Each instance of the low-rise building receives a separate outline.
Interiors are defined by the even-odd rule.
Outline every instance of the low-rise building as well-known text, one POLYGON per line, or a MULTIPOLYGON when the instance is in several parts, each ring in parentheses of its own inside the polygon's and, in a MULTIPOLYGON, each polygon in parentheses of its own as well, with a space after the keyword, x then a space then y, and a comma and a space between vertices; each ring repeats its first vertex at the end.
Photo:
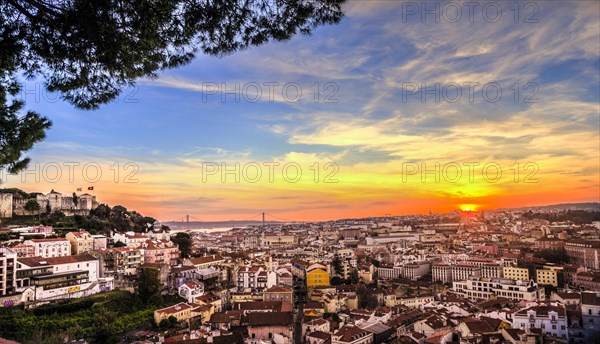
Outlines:
POLYGON ((102 277, 129 276, 137 274, 139 268, 143 262, 143 257, 139 249, 124 247, 120 247, 116 248, 102 249, 91 252, 92 254, 99 259, 100 275, 102 277))
POLYGON ((462 281, 453 282, 453 291, 460 296, 466 298, 473 300, 485 299, 489 299, 493 297, 502 297, 515 300, 536 301, 541 301, 545 300, 545 295, 544 288, 539 286, 533 280, 527 281, 522 280, 500 279, 475 278, 462 281))
POLYGON ((46 258, 67 256, 71 255, 71 244, 67 239, 63 238, 50 238, 46 239, 33 239, 24 241, 23 243, 28 246, 32 246, 34 249, 34 256, 46 258))
POLYGON ((79 231, 77 232, 70 232, 66 234, 65 238, 70 242, 71 246, 71 251, 73 255, 81 254, 84 253, 88 253, 94 250, 94 240, 90 233, 86 231, 79 231))
POLYGON ((522 330, 533 329, 541 329, 543 333, 555 337, 560 338, 564 340, 568 340, 568 322, 566 309, 562 306, 552 305, 541 305, 527 308, 519 311, 513 314, 513 328, 522 330))

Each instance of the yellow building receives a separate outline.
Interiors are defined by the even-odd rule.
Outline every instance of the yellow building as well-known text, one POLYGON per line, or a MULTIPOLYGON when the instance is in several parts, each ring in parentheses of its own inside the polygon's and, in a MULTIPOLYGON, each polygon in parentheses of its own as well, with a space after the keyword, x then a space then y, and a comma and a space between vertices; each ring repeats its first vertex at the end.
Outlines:
POLYGON ((179 303, 167 308, 156 310, 154 312, 154 320, 157 325, 164 319, 168 319, 172 316, 176 318, 179 321, 187 320, 193 316, 192 310, 193 308, 192 306, 186 303, 179 303))
POLYGON ((310 288, 320 286, 330 286, 329 274, 327 271, 318 267, 307 271, 306 275, 307 277, 307 288, 310 288))
POLYGON ((530 280, 529 271, 527 268, 523 268, 511 266, 512 267, 504 267, 503 270, 503 277, 507 279, 520 280, 530 280))
POLYGON ((563 268, 561 267, 548 266, 544 266, 544 269, 537 269, 536 271, 537 283, 540 285, 551 285, 557 287, 559 286, 559 276, 562 272, 563 268))
POLYGON ((94 248, 94 241, 93 237, 89 233, 85 231, 79 232, 70 232, 66 234, 65 238, 70 242, 72 251, 72 255, 76 255, 91 252, 94 248))

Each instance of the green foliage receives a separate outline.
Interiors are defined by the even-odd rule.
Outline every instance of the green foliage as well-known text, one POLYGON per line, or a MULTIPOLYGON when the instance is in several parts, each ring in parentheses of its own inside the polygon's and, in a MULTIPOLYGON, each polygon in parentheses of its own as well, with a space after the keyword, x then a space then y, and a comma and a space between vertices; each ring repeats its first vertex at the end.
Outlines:
POLYGON ((41 207, 39 203, 35 198, 32 198, 28 200, 24 206, 24 209, 32 214, 35 212, 39 211, 41 208, 41 207))
POLYGON ((98 294, 63 305, 56 305, 44 306, 44 311, 26 311, 19 307, 0 308, 0 336, 25 343, 63 343, 65 338, 74 339, 84 338, 93 343, 115 343, 125 333, 138 328, 151 326, 153 322, 153 313, 155 309, 167 307, 180 302, 182 299, 171 297, 165 298, 164 302, 156 305, 150 305, 124 291, 114 291, 98 294), (82 307, 89 304, 92 302, 94 306, 82 307), (66 312, 67 307, 72 307, 70 312, 66 312))
MULTIPOLYGON (((19 100, 14 99, 20 91, 21 87, 16 81, 14 75, 16 61, 4 58, 5 50, 5 43, 11 43, 5 40, 6 31, 2 30, 4 21, 0 19, 0 40, 3 47, 0 51, 0 169, 6 169, 8 173, 14 174, 21 171, 27 167, 30 161, 30 157, 24 157, 23 153, 29 150, 38 142, 42 141, 46 136, 46 132, 52 125, 48 119, 41 116, 35 112, 29 111, 22 115, 20 113, 24 106, 24 102, 19 100)), ((0 18, 3 17, 0 13, 0 18)))
POLYGON ((119 241, 121 240, 117 241, 114 245, 115 248, 124 247, 128 246, 127 245, 121 241, 119 241))
POLYGON ((341 8, 342 0, 286 1, 250 0, 233 4, 220 1, 168 0, 120 2, 115 0, 99 1, 46 1, 12 0, 5 3, 0 14, 0 32, 3 44, 0 60, 11 61, 10 70, 23 70, 27 76, 43 75, 49 91, 62 93, 62 98, 80 108, 91 109, 115 99, 123 89, 142 77, 156 78, 159 71, 187 64, 200 52, 220 56, 250 47, 264 44, 272 40, 288 40, 297 33, 308 34, 318 26, 339 22, 343 16, 341 8))
POLYGON ((356 269, 352 269, 352 270, 350 273, 348 281, 351 284, 355 284, 359 283, 360 279, 359 277, 358 270, 356 269))
POLYGON ((171 237, 171 241, 177 245, 178 246, 181 253, 181 257, 184 258, 189 258, 190 256, 191 250, 193 243, 193 241, 191 237, 188 233, 179 232, 173 237, 171 237))
POLYGON ((159 272, 157 269, 149 268, 145 268, 141 270, 138 276, 138 283, 137 294, 141 300, 147 303, 152 304, 156 304, 162 302, 161 293, 162 286, 161 285, 159 276, 159 272))
POLYGON ((36 308, 33 310, 33 314, 37 316, 57 314, 63 314, 75 312, 84 309, 88 309, 94 304, 94 300, 87 300, 83 300, 69 303, 61 305, 47 305, 36 308))
POLYGON ((357 294, 359 301, 359 308, 362 309, 372 309, 378 306, 378 302, 376 297, 372 291, 370 289, 363 285, 361 285, 357 290, 357 294))
POLYGON ((169 328, 171 325, 171 321, 170 323, 169 319, 162 319, 159 324, 159 328, 163 330, 169 328))
POLYGON ((332 264, 334 271, 337 275, 341 275, 343 274, 342 263, 341 259, 337 253, 336 253, 333 258, 332 260, 332 264))
POLYGON ((570 258, 567 254, 566 250, 564 249, 555 250, 547 249, 538 251, 534 253, 535 257, 544 259, 549 262, 554 263, 570 263, 570 258))
POLYGON ((330 280, 330 284, 334 286, 339 285, 345 284, 346 282, 346 280, 338 276, 333 276, 330 280))

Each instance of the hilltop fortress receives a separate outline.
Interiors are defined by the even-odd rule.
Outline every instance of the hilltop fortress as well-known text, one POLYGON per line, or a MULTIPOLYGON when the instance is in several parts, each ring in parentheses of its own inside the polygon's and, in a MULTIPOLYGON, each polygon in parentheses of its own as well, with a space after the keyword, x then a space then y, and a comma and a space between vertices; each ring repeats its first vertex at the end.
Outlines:
POLYGON ((30 197, 26 197, 24 192, 0 192, 0 218, 10 218, 16 215, 30 215, 30 213, 24 209, 25 205, 30 198, 36 199, 40 206, 40 213, 60 211, 68 216, 79 215, 89 215, 90 211, 98 206, 98 203, 95 196, 89 194, 75 195, 64 195, 53 190, 49 194, 37 193, 31 194, 30 197))

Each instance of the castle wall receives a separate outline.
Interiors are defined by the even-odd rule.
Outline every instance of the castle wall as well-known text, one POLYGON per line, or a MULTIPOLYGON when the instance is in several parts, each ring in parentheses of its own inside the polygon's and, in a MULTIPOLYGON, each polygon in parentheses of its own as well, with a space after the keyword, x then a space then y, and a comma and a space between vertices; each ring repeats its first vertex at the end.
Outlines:
POLYGON ((0 193, 0 218, 11 218, 13 215, 13 195, 9 193, 0 193))
MULTIPOLYGON (((77 206, 76 207, 72 196, 63 196, 57 193, 51 193, 46 195, 42 194, 37 194, 36 199, 40 205, 39 213, 45 213, 49 204, 51 212, 59 211, 63 212, 66 216, 81 215, 89 215, 90 211, 98 206, 95 196, 88 195, 79 197, 77 206)), ((32 215, 24 207, 29 199, 15 198, 9 193, 0 193, 0 218, 4 217, 9 218, 15 215, 19 216, 28 215, 32 215)))

